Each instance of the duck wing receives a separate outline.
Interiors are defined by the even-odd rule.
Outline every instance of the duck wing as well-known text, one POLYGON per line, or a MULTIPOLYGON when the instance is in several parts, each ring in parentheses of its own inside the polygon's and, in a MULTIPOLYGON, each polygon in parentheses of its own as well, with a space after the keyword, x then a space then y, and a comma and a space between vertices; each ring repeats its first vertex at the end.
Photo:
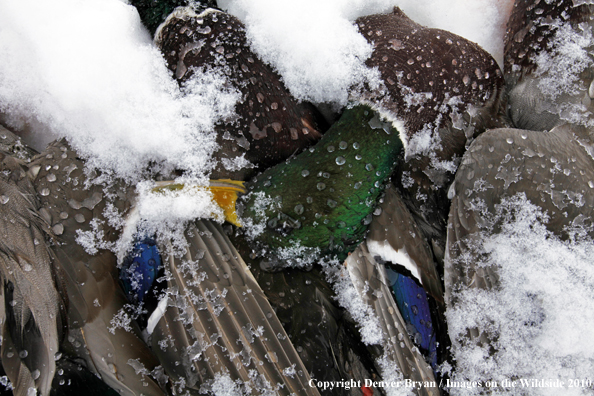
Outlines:
POLYGON ((429 245, 411 213, 395 188, 389 187, 385 192, 382 203, 379 208, 381 212, 373 217, 366 240, 368 248, 374 255, 378 255, 385 261, 401 265, 408 269, 422 285, 425 290, 437 301, 443 304, 443 286, 429 245))
POLYGON ((38 214, 39 205, 34 188, 30 181, 26 164, 18 159, 8 140, 17 143, 18 139, 9 131, 1 127, 3 140, 0 149, 0 278, 0 311, 2 326, 2 363, 13 385, 15 395, 22 396, 30 394, 30 389, 37 389, 41 395, 48 396, 55 371, 55 358, 62 333, 62 300, 56 289, 53 276, 52 254, 45 242, 50 228, 38 214))
POLYGON ((257 393, 263 389, 271 389, 281 394, 319 395, 317 389, 309 385, 310 377, 270 304, 245 263, 218 224, 208 220, 200 220, 188 225, 185 234, 187 248, 183 258, 172 253, 171 242, 160 247, 161 252, 169 252, 164 255, 168 291, 149 320, 149 331, 152 335, 153 349, 167 372, 178 386, 196 390, 209 390, 221 376, 229 376, 233 381, 240 380, 243 391, 257 393))
MULTIPOLYGON (((431 382, 435 385, 435 379, 432 369, 412 342, 408 335, 406 324, 392 296, 387 277, 385 266, 377 262, 367 249, 365 241, 347 258, 346 265, 354 285, 362 299, 371 307, 379 320, 384 339, 382 345, 388 359, 396 364, 405 379, 416 381, 431 382)), ((439 389, 435 386, 421 389, 420 394, 425 395, 439 395, 439 389)))
MULTIPOLYGON (((391 262, 402 266, 421 283, 430 295, 435 295, 435 299, 443 304, 443 288, 429 247, 395 188, 388 188, 380 206, 381 211, 372 220, 366 240, 346 260, 346 265, 354 285, 362 298, 373 310, 379 320, 384 337, 384 348, 390 360, 395 361, 404 377, 416 381, 435 381, 434 373, 410 338, 407 324, 393 296, 385 262, 391 262)), ((424 394, 440 394, 437 387, 423 388, 424 394)))

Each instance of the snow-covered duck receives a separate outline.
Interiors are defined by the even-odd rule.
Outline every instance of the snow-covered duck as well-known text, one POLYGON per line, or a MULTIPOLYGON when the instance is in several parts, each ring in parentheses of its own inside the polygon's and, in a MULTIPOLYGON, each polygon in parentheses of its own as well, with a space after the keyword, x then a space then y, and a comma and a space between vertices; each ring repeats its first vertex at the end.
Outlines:
MULTIPOLYGON (((489 250, 483 244, 490 236, 501 234, 504 225, 519 219, 519 210, 512 205, 533 206, 544 213, 541 220, 552 235, 566 241, 580 235, 593 238, 592 209, 594 202, 594 161, 592 155, 594 144, 592 109, 594 63, 590 54, 594 44, 591 34, 594 7, 583 2, 569 1, 542 2, 537 1, 516 1, 509 21, 505 42, 505 74, 508 96, 507 112, 514 128, 497 129, 484 133, 473 142, 464 156, 450 192, 452 202, 448 226, 445 272, 446 302, 450 311, 455 312, 463 296, 474 290, 479 294, 492 295, 501 287, 500 268, 491 261, 489 250)), ((455 355, 481 347, 492 355, 505 348, 497 341, 499 328, 508 326, 485 318, 488 314, 476 311, 473 325, 458 327, 451 335, 455 355)), ((542 318, 525 318, 525 325, 537 328, 542 318)))

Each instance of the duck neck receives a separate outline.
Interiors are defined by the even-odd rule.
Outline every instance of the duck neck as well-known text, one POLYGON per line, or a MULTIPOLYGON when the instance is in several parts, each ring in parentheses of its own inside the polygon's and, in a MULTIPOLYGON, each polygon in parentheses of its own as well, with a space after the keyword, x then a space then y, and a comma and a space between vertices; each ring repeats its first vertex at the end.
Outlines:
POLYGON ((266 171, 248 184, 248 189, 255 192, 248 196, 244 205, 244 216, 260 224, 266 224, 266 230, 257 238, 265 245, 274 248, 281 248, 290 244, 320 249, 323 254, 336 253, 342 258, 359 244, 363 238, 378 200, 383 192, 384 184, 392 172, 402 148, 398 133, 390 123, 381 121, 377 114, 366 105, 358 105, 347 110, 314 147, 291 159, 266 171), (262 199, 262 192, 267 199, 262 199), (266 201, 268 205, 260 205, 266 201))

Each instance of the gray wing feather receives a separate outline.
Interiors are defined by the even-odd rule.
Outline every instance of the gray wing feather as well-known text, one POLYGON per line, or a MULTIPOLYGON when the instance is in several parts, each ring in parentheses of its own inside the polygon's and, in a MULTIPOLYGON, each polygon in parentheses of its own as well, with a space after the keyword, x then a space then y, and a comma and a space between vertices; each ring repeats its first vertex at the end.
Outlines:
MULTIPOLYGON (((200 384, 210 384, 216 374, 227 374, 234 380, 240 380, 254 392, 267 387, 276 389, 279 394, 319 395, 317 389, 309 386, 310 377, 264 294, 247 267, 219 225, 208 220, 201 220, 189 225, 185 233, 188 246, 185 256, 181 259, 170 253, 166 260, 166 268, 169 272, 168 286, 170 291, 166 310, 158 322, 152 335, 153 349, 169 374, 175 376, 174 380, 196 390, 200 389, 200 384)), ((168 251, 165 245, 161 251, 168 251)))
POLYGON ((38 214, 39 204, 35 197, 35 192, 28 177, 26 164, 17 158, 14 151, 18 139, 7 130, 3 130, 3 143, 0 154, 2 172, 0 176, 0 233, 0 271, 2 283, 2 334, 3 338, 2 351, 4 366, 13 384, 15 395, 27 395, 30 388, 38 389, 41 395, 48 395, 55 370, 54 356, 58 351, 58 345, 61 334, 61 314, 60 307, 62 303, 53 279, 52 264, 52 256, 45 243, 48 226, 38 214), (8 145, 6 140, 10 140, 16 144, 8 145))
MULTIPOLYGON (((52 248, 56 258, 56 270, 60 291, 68 307, 68 336, 62 345, 65 350, 84 359, 91 371, 100 376, 103 381, 123 395, 163 395, 162 391, 155 381, 147 375, 158 363, 142 339, 139 328, 133 320, 127 323, 125 305, 127 301, 119 283, 116 256, 110 251, 102 249, 92 251, 80 245, 77 239, 81 233, 93 233, 93 226, 103 235, 104 241, 108 243, 116 240, 118 233, 108 222, 104 214, 107 203, 103 186, 96 185, 84 186, 88 176, 84 173, 84 163, 63 139, 49 145, 45 152, 39 155, 31 164, 40 168, 35 181, 35 186, 40 195, 44 216, 57 236, 57 241, 52 248)), ((110 193, 120 198, 115 200, 114 205, 123 212, 129 205, 126 187, 116 185, 110 193)))

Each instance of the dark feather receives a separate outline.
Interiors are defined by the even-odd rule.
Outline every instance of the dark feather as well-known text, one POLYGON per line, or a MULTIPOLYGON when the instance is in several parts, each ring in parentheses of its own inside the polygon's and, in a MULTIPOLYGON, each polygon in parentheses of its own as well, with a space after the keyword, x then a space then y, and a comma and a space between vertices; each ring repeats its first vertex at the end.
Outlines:
MULTIPOLYGON (((405 378, 415 381, 435 382, 435 378, 431 368, 409 338, 405 322, 392 296, 384 266, 376 262, 367 249, 366 243, 362 243, 346 260, 346 265, 354 285, 362 298, 373 310, 379 319, 383 338, 382 346, 388 359, 395 363, 405 378)), ((420 389, 421 395, 439 394, 439 389, 434 386, 420 389)))
POLYGON ((245 168, 237 172, 224 166, 224 161, 232 160, 242 155, 259 169, 264 169, 281 161, 317 141, 321 136, 319 124, 321 119, 313 106, 298 102, 289 93, 282 83, 279 75, 259 59, 250 49, 243 24, 236 17, 210 8, 198 16, 189 8, 177 8, 157 30, 155 41, 163 53, 168 66, 182 85, 190 81, 196 70, 211 71, 224 75, 232 88, 240 92, 242 97, 236 106, 237 119, 224 121, 216 127, 217 141, 221 147, 213 156, 219 161, 212 178, 231 178, 243 181, 255 173, 255 169, 245 168))

